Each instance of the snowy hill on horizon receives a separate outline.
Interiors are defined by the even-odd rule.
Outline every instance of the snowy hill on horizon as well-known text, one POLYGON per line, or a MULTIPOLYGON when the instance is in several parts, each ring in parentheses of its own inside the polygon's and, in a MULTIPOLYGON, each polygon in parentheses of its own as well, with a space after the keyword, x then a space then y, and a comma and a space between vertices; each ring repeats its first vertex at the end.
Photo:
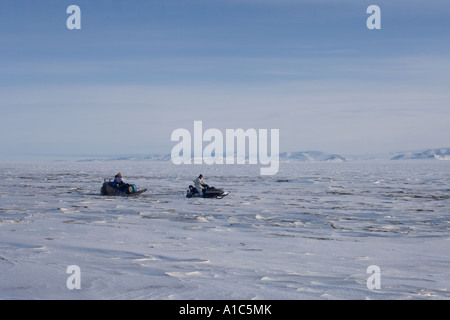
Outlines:
POLYGON ((338 162, 342 162, 347 160, 347 158, 341 155, 335 154, 331 154, 319 151, 298 151, 296 152, 286 152, 280 153, 280 160, 284 160, 288 161, 292 160, 299 161, 319 161, 338 162))
POLYGON ((171 155, 169 154, 148 154, 146 155, 130 155, 128 156, 124 155, 112 156, 108 156, 92 158, 77 160, 77 162, 87 162, 110 161, 170 161, 171 159, 171 155))
POLYGON ((422 152, 409 152, 398 155, 392 158, 391 160, 415 160, 430 159, 435 160, 433 159, 440 160, 450 160, 450 148, 439 148, 435 149, 429 149, 422 152))

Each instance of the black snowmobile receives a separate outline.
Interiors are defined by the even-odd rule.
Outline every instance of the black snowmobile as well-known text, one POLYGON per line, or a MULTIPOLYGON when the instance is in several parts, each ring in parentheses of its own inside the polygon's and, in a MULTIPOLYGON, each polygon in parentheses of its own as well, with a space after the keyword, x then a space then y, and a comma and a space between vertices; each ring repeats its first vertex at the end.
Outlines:
POLYGON ((213 198, 220 199, 229 194, 229 192, 225 192, 223 189, 219 189, 214 187, 209 187, 208 185, 204 185, 203 194, 200 194, 194 186, 190 185, 189 186, 189 190, 187 190, 186 198, 190 198, 194 197, 213 198))

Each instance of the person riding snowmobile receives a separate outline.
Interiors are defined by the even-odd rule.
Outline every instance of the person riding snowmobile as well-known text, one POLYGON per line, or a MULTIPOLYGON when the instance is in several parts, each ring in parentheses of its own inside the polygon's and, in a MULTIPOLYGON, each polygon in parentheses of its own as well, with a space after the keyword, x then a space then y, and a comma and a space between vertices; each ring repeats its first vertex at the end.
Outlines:
POLYGON ((200 195, 203 195, 203 192, 206 187, 208 187, 208 186, 205 182, 201 173, 194 181, 194 187, 196 188, 200 195))
POLYGON ((189 189, 186 194, 186 198, 198 197, 207 198, 214 198, 221 199, 225 196, 229 194, 229 192, 225 192, 223 189, 219 189, 214 187, 211 187, 205 183, 202 173, 194 180, 194 185, 189 185, 189 189))

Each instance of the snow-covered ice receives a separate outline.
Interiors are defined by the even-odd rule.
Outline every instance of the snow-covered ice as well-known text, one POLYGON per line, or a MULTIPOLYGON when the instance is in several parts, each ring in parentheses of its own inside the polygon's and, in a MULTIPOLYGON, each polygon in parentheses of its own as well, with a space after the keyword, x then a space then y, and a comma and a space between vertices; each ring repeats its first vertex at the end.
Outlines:
POLYGON ((0 298, 5 299, 449 299, 450 275, 450 161, 386 161, 382 160, 335 163, 282 162, 276 176, 260 176, 257 165, 176 166, 168 162, 141 162, 137 161, 87 162, 0 163, 0 298), (124 176, 124 180, 150 190, 137 198, 109 197, 100 196, 100 188, 104 178, 110 178, 120 171, 124 176), (222 199, 186 199, 185 194, 188 186, 199 173, 203 173, 208 184, 230 191, 230 195, 222 199), (81 289, 69 289, 66 284, 69 265, 79 265, 81 274, 81 289), (372 265, 380 266, 380 289, 368 289, 367 280, 371 275, 365 270, 372 265))

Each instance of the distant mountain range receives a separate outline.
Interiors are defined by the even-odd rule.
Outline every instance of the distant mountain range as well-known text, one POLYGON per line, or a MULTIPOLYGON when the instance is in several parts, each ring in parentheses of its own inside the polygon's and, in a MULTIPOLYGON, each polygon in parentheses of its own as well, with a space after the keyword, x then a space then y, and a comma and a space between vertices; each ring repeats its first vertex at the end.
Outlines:
POLYGON ((347 158, 341 155, 335 154, 330 154, 318 151, 301 151, 297 152, 286 152, 280 153, 280 160, 291 161, 289 160, 296 161, 317 161, 338 162, 342 162, 347 160, 347 158))
MULTIPOLYGON (((337 154, 333 154, 319 151, 308 151, 286 152, 280 153, 279 157, 280 161, 295 162, 293 161, 314 162, 342 162, 354 160, 386 159, 395 160, 418 160, 422 159, 441 160, 450 160, 450 148, 441 148, 437 149, 431 149, 420 152, 409 152, 399 153, 394 156, 393 154, 377 155, 351 156, 346 156, 337 154)), ((93 158, 89 159, 77 160, 83 162, 108 161, 171 161, 171 154, 148 154, 146 155, 137 155, 110 157, 93 158)))
POLYGON ((402 160, 409 159, 407 160, 420 159, 429 159, 446 160, 450 160, 450 148, 442 148, 438 149, 431 149, 421 152, 416 153, 410 152, 398 155, 392 158, 392 160, 402 160))
POLYGON ((93 158, 78 160, 78 162, 86 162, 107 161, 170 161, 171 159, 171 155, 169 154, 150 154, 146 155, 141 155, 119 156, 116 157, 112 156, 106 156, 99 158, 93 158))

